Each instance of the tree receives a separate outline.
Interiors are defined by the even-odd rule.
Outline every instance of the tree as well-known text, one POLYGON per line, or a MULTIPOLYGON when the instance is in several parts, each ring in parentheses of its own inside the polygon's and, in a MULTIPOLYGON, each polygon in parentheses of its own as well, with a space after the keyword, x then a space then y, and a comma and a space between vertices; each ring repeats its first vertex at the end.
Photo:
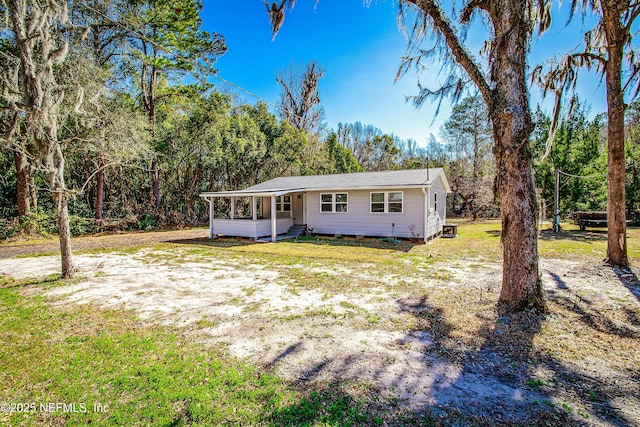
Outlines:
POLYGON ((448 145, 451 155, 451 164, 447 171, 448 178, 454 196, 462 199, 465 207, 475 221, 480 214, 480 209, 491 204, 493 200, 492 187, 492 175, 494 171, 493 165, 489 157, 492 144, 491 126, 485 105, 480 97, 467 97, 454 107, 450 117, 443 127, 442 134, 448 145))
POLYGON ((606 183, 602 172, 606 166, 606 148, 599 135, 604 126, 604 119, 600 115, 591 120, 587 118, 587 106, 576 100, 575 107, 567 119, 562 121, 556 131, 551 151, 546 155, 546 144, 552 120, 538 109, 535 115, 536 130, 531 141, 532 148, 536 161, 534 166, 536 185, 551 217, 556 188, 555 169, 562 170, 559 200, 561 214, 575 211, 594 210, 602 210, 606 208, 606 183))
POLYGON ((282 89, 281 98, 281 118, 296 129, 303 130, 309 135, 317 131, 320 125, 324 113, 320 103, 318 88, 319 80, 324 76, 324 72, 315 61, 308 63, 304 72, 297 70, 291 65, 288 72, 283 72, 276 76, 276 82, 279 83, 282 89))
MULTIPOLYGON (((478 12, 483 14, 484 22, 491 26, 488 54, 489 69, 485 71, 477 60, 463 44, 463 37, 435 0, 400 0, 399 5, 402 19, 414 12, 416 17, 410 36, 410 51, 398 76, 424 59, 437 55, 449 65, 450 73, 443 86, 435 91, 421 86, 420 94, 413 99, 419 106, 426 98, 451 95, 456 101, 461 96, 469 79, 475 85, 487 106, 493 129, 494 143, 493 151, 496 162, 497 176, 496 180, 502 219, 503 277, 499 305, 504 311, 511 312, 530 308, 543 310, 544 302, 538 266, 537 235, 537 205, 529 140, 533 127, 526 81, 527 59, 534 23, 539 22, 541 31, 549 25, 548 4, 543 0, 495 0, 471 1, 465 4, 459 16, 461 25, 468 25, 478 12), (438 49, 420 48, 429 35, 434 36, 438 49), (458 73, 461 67, 465 75, 458 73)), ((273 27, 276 33, 284 18, 270 12, 273 27)), ((284 0, 283 4, 292 8, 296 0, 284 0)))
MULTIPOLYGON (((0 131, 4 141, 3 148, 12 154, 16 175, 16 186, 17 210, 19 218, 22 219, 37 209, 37 195, 34 177, 34 156, 30 153, 35 153, 35 147, 33 141, 20 130, 20 114, 14 99, 4 91, 17 88, 15 78, 9 70, 15 70, 16 62, 16 56, 15 45, 11 39, 3 37, 0 40, 0 66, 3 71, 1 78, 4 95, 0 99, 0 122, 2 127, 0 131)), ((6 17, 7 10, 2 11, 6 17)))
POLYGON ((626 192, 627 210, 629 214, 628 217, 637 221, 638 209, 640 209, 640 101, 635 101, 627 108, 626 115, 626 136, 627 179, 626 192))
MULTIPOLYGON (((179 79, 189 73, 203 82, 210 75, 216 72, 212 65, 226 50, 224 39, 220 34, 208 32, 201 30, 200 12, 202 8, 202 2, 198 0, 178 0, 171 2, 160 0, 136 0, 124 3, 127 8, 122 18, 127 28, 127 41, 129 52, 128 63, 124 63, 125 67, 130 67, 140 91, 142 106, 147 115, 151 129, 151 137, 155 142, 158 104, 170 96, 192 93, 202 88, 180 84, 170 84, 170 78, 179 79)), ((158 159, 155 155, 151 161, 151 205, 157 209, 160 205, 160 185, 158 159)), ((161 152, 161 145, 155 147, 161 152)))
MULTIPOLYGON (((631 0, 613 1, 589 0, 590 9, 599 10, 601 14, 600 26, 597 30, 604 41, 604 45, 592 45, 587 37, 587 51, 596 51, 593 58, 600 62, 605 77, 608 114, 608 157, 607 192, 608 196, 607 211, 608 239, 606 257, 606 261, 613 266, 628 267, 626 232, 626 208, 625 189, 626 175, 625 152, 625 134, 624 130, 625 108, 622 74, 625 47, 630 47, 633 22, 640 13, 640 3, 631 0)), ((633 78, 637 78, 640 66, 635 60, 633 55, 629 55, 633 72, 633 78)), ((573 10, 579 3, 575 0, 571 3, 573 10)))
MULTIPOLYGON (((626 232, 626 200, 625 189, 626 175, 625 152, 625 92, 633 87, 640 77, 640 65, 636 59, 636 53, 632 45, 633 26, 636 18, 640 15, 640 3, 633 0, 612 1, 592 0, 584 1, 572 0, 570 20, 578 7, 582 7, 583 13, 590 10, 599 14, 600 19, 595 28, 585 33, 585 46, 582 52, 568 54, 561 60, 552 62, 547 72, 543 74, 542 67, 534 71, 533 77, 538 80, 546 92, 551 90, 557 95, 549 140, 549 146, 553 138, 553 132, 557 125, 563 92, 575 89, 579 67, 595 68, 605 79, 607 106, 607 130, 608 152, 607 179, 607 211, 608 239, 605 261, 612 266, 628 267, 626 232), (623 69, 627 62, 628 79, 623 85, 623 69)), ((633 98, 639 92, 640 86, 636 86, 633 98)))
MULTIPOLYGON (((116 0, 102 1, 98 0, 83 2, 73 2, 71 13, 75 23, 89 29, 91 35, 81 42, 95 69, 100 70, 99 76, 103 87, 108 86, 109 79, 113 79, 116 60, 118 51, 125 39, 125 34, 123 30, 115 21, 119 16, 121 4, 116 0)), ((107 125, 117 123, 109 119, 109 113, 117 113, 112 109, 106 109, 100 104, 95 104, 94 118, 103 123, 94 123, 97 134, 91 138, 97 153, 94 215, 97 224, 101 226, 103 218, 105 187, 106 152, 107 138, 107 125)), ((120 116, 119 119, 124 119, 123 128, 127 128, 129 123, 128 116, 120 116)), ((111 142, 124 142, 128 139, 113 138, 111 142)), ((117 102, 111 102, 110 106, 116 106, 117 102)))
POLYGON ((67 6, 44 0, 3 0, 0 4, 0 12, 9 26, 3 30, 10 33, 9 39, 12 44, 12 67, 4 70, 5 100, 11 119, 2 141, 16 151, 20 151, 26 155, 28 148, 23 141, 33 142, 34 154, 38 162, 47 174, 49 179, 49 187, 55 207, 60 244, 62 271, 62 277, 67 278, 73 277, 73 262, 71 248, 68 211, 68 196, 64 178, 64 170, 65 162, 62 145, 58 138, 58 122, 61 118, 61 108, 66 95, 70 95, 70 91, 58 82, 59 66, 67 57, 69 46, 63 35, 63 28, 67 23, 68 15, 67 6))
POLYGON ((338 143, 337 135, 334 133, 330 134, 325 143, 325 147, 328 167, 327 168, 327 172, 331 174, 361 172, 363 169, 358 163, 352 151, 351 151, 338 143))

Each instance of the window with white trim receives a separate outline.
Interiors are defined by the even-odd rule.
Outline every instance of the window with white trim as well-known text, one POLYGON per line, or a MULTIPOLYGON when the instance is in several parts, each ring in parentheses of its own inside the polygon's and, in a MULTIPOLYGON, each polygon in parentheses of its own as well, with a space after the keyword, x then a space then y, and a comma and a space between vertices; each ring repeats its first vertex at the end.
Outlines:
POLYGON ((276 196, 276 211, 279 212, 291 212, 291 196, 276 196))
POLYGON ((438 197, 437 199, 438 194, 436 193, 434 193, 434 212, 437 212, 437 205, 438 197))
POLYGON ((370 192, 370 213, 403 213, 403 192, 370 192))
POLYGON ((321 193, 320 197, 321 209, 321 213, 348 213, 348 193, 321 193))

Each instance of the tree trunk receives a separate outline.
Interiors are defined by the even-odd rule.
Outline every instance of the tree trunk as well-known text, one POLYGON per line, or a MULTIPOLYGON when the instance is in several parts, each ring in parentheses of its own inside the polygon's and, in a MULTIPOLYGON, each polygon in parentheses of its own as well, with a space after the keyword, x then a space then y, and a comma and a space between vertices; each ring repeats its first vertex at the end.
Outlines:
POLYGON ((502 220, 503 272, 502 288, 499 300, 500 309, 507 312, 513 312, 529 308, 544 310, 542 286, 538 271, 536 195, 532 169, 532 158, 529 146, 529 138, 533 130, 526 79, 527 57, 531 32, 531 24, 528 17, 527 3, 519 0, 497 0, 486 2, 468 2, 469 7, 484 9, 488 12, 494 34, 489 55, 490 81, 486 80, 483 73, 469 53, 435 0, 407 0, 431 17, 431 24, 438 29, 458 64, 463 67, 478 88, 487 106, 493 127, 494 144, 493 151, 496 161, 496 184, 499 196, 502 220))
MULTIPOLYGON (((513 312, 531 308, 538 310, 544 309, 542 285, 539 277, 537 243, 537 205, 533 175, 531 169, 531 155, 528 144, 523 144, 521 139, 518 147, 515 138, 505 137, 499 139, 496 134, 496 146, 494 150, 497 162, 500 166, 498 170, 500 183, 498 190, 502 222, 502 231, 501 240, 503 247, 503 276, 501 293, 499 299, 499 306, 507 312, 513 312)), ((500 133, 500 126, 495 126, 496 133, 500 133)))
POLYGON ((625 139, 624 126, 624 116, 625 108, 622 87, 622 68, 624 41, 624 32, 620 27, 619 19, 616 15, 614 6, 606 6, 603 1, 603 20, 607 41, 608 59, 605 66, 608 115, 608 163, 607 186, 607 213, 608 235, 606 257, 605 261, 613 266, 628 267, 626 233, 626 200, 625 191, 626 169, 624 146, 625 139))
POLYGON ((59 144, 55 143, 52 148, 53 152, 50 174, 50 183, 54 205, 56 210, 57 223, 59 234, 60 247, 62 270, 62 277, 66 279, 72 278, 74 274, 72 251, 71 250, 71 240, 68 211, 68 203, 64 178, 64 158, 59 144))
POLYGON ((14 150, 14 158, 16 170, 17 182, 16 186, 17 194, 17 204, 19 217, 23 217, 31 213, 36 208, 34 196, 35 188, 32 168, 27 156, 22 150, 14 150))
POLYGON ((151 192, 152 190, 151 199, 152 204, 155 208, 159 208, 161 203, 160 197, 159 180, 159 176, 158 161, 154 158, 151 164, 151 173, 152 185, 151 192))
POLYGON ((98 169, 96 176, 96 192, 95 215, 95 219, 98 226, 102 226, 103 216, 104 188, 104 160, 101 155, 99 160, 98 169))
POLYGON ((494 146, 493 150, 496 161, 498 191, 502 221, 503 275, 499 306, 503 311, 513 312, 532 308, 538 310, 544 310, 544 300, 538 266, 537 237, 537 201, 532 169, 532 157, 528 140, 534 127, 528 102, 529 96, 526 81, 526 61, 529 31, 524 10, 525 4, 518 0, 492 1, 491 13, 495 27, 495 36, 492 52, 491 80, 496 83, 489 109, 493 126, 494 146))

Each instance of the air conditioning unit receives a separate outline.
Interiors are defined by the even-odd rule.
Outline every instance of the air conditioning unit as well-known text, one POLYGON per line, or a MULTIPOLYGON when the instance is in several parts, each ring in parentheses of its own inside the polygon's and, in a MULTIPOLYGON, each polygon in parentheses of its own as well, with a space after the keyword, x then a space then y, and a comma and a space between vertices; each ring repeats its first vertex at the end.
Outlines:
POLYGON ((444 224, 443 226, 442 233, 442 237, 451 238, 457 237, 457 224, 444 224))

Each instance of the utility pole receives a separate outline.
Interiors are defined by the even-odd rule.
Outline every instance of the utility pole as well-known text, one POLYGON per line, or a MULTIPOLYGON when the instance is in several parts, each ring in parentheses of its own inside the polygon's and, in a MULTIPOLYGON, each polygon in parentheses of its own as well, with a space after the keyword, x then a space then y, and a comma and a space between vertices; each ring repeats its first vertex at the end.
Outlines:
POLYGON ((560 217, 559 200, 560 176, 560 170, 556 168, 555 171, 555 186, 554 209, 554 218, 553 229, 556 234, 559 232, 560 217))

